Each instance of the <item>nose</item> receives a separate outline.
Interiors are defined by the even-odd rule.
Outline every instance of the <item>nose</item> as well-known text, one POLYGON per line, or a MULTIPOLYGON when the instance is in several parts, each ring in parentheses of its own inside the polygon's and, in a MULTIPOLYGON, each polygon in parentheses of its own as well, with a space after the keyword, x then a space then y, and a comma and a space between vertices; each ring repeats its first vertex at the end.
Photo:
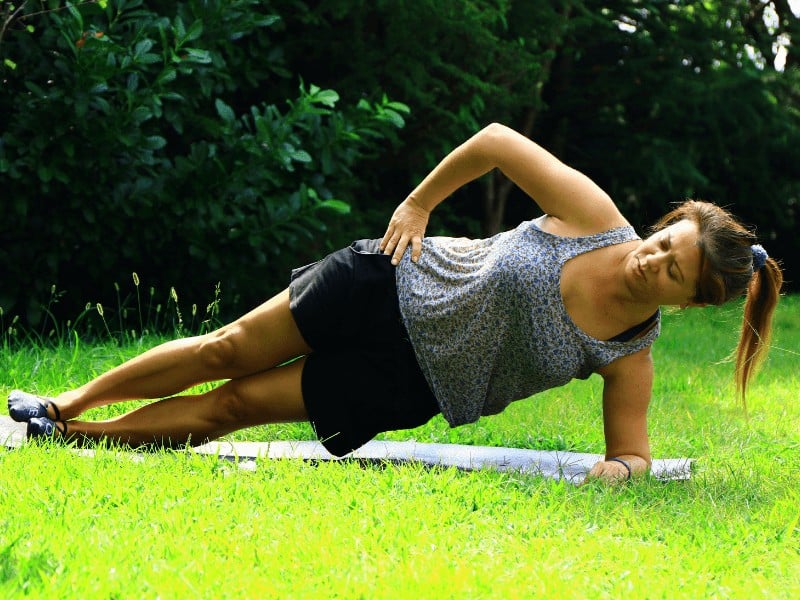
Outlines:
POLYGON ((653 272, 658 272, 661 267, 663 266, 667 259, 667 253, 660 251, 653 254, 646 255, 645 260, 645 264, 647 269, 653 272))

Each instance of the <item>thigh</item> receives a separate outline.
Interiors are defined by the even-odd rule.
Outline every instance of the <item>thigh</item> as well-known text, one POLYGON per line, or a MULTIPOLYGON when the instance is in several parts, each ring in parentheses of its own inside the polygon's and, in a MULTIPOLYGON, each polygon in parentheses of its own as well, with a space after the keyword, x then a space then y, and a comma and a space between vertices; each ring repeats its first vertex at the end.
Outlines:
POLYGON ((222 355, 223 371, 218 378, 238 378, 268 370, 300 356, 308 354, 311 350, 301 334, 289 307, 289 291, 286 289, 269 300, 232 322, 201 338, 202 342, 218 349, 218 354, 222 355))

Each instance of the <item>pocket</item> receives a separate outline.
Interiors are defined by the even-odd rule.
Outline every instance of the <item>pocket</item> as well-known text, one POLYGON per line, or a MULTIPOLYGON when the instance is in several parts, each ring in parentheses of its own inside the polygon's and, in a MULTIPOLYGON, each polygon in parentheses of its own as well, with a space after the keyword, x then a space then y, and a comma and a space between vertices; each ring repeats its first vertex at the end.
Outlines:
POLYGON ((319 260, 297 268, 291 270, 290 278, 290 282, 294 281, 308 271, 313 268, 320 264, 323 260, 319 260))
POLYGON ((385 256, 389 259, 388 255, 384 255, 380 250, 380 240, 376 239, 362 239, 353 242, 350 246, 351 250, 358 254, 367 255, 385 256))

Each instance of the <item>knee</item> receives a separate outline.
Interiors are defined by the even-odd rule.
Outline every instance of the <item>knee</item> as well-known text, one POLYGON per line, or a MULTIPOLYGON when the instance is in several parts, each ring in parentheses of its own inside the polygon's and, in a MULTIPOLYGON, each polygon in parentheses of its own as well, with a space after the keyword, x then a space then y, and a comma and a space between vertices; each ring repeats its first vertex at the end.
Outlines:
POLYGON ((220 425, 239 426, 247 425, 251 419, 251 414, 248 405, 240 391, 235 383, 230 382, 219 388, 219 396, 217 400, 214 412, 220 425))
POLYGON ((198 350, 199 358, 204 367, 216 370, 223 370, 236 364, 237 357, 237 344, 236 340, 238 332, 238 327, 234 326, 229 326, 207 335, 201 342, 198 350))

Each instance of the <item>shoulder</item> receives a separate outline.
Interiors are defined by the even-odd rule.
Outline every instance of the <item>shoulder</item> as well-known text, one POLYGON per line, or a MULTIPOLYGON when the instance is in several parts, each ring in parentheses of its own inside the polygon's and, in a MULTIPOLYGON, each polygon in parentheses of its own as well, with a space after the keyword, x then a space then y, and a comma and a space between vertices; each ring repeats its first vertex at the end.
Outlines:
POLYGON ((633 227, 612 204, 609 210, 601 211, 592 217, 587 217, 581 221, 566 219, 552 215, 544 215, 535 222, 542 231, 561 237, 582 237, 596 234, 623 227, 633 227))
POLYGON ((596 371, 606 380, 611 380, 621 378, 630 378, 639 375, 643 375, 647 377, 652 377, 653 369, 653 363, 651 349, 651 344, 636 352, 620 357, 596 371))
POLYGON ((596 214, 585 216, 581 221, 552 215, 544 215, 537 223, 540 229, 549 233, 563 237, 582 237, 605 232, 615 228, 630 227, 631 225, 617 209, 615 205, 612 204, 604 210, 597 210, 596 214))

